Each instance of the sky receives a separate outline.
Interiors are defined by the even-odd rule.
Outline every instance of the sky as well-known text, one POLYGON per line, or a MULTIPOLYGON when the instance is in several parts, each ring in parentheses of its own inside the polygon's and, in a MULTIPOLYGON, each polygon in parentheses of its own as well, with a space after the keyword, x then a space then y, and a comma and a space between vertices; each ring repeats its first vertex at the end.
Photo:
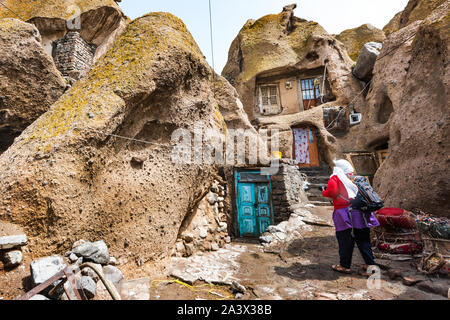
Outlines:
MULTIPOLYGON (((297 3, 296 16, 302 18, 318 22, 331 34, 338 34, 347 29, 357 27, 368 22, 381 30, 395 15, 406 7, 408 0, 303 0, 299 1, 291 0, 211 0, 212 12, 212 23, 214 51, 214 65, 216 72, 221 73, 227 61, 229 48, 232 42, 248 19, 257 19, 268 14, 281 12, 284 6, 293 3, 297 3)), ((210 65, 213 65, 210 34, 209 0, 123 0, 119 5, 127 16, 134 19, 150 12, 169 12, 182 19, 205 55, 210 65)))

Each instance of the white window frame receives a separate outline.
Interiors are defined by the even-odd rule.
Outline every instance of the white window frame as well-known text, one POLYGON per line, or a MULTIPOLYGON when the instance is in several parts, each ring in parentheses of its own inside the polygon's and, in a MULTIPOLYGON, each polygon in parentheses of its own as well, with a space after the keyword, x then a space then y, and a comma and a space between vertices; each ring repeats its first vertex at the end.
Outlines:
POLYGON ((277 114, 281 113, 281 105, 280 92, 279 85, 277 84, 261 84, 263 85, 258 85, 257 90, 257 98, 258 106, 262 115, 270 115, 277 114), (267 105, 263 105, 263 100, 262 89, 264 88, 268 88, 268 100, 269 104, 267 105), (271 99, 274 96, 270 95, 270 88, 272 88, 275 87, 276 91, 276 104, 271 104, 271 99))

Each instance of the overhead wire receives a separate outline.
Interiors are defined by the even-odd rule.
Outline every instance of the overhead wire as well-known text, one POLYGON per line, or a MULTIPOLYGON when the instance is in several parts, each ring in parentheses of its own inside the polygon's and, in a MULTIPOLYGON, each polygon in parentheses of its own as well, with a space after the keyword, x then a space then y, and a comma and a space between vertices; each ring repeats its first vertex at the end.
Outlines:
POLYGON ((25 19, 24 19, 20 16, 7 6, 1 1, 0 0, 0 5, 1 5, 11 12, 17 17, 22 20, 25 21, 25 19))

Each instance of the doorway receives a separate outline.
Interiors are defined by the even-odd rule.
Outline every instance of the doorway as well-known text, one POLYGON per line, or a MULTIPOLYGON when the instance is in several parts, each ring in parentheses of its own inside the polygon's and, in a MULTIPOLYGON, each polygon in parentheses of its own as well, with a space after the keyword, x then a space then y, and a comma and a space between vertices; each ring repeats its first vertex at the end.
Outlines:
POLYGON ((315 128, 305 127, 300 127, 298 128, 293 128, 293 136, 294 144, 293 148, 294 158, 299 164, 300 167, 305 168, 312 168, 320 166, 319 157, 318 140, 315 128))
POLYGON ((261 175, 260 171, 236 171, 235 176, 235 194, 237 214, 237 220, 239 236, 244 237, 257 238, 267 231, 268 227, 273 224, 272 190, 271 185, 270 176, 261 175))

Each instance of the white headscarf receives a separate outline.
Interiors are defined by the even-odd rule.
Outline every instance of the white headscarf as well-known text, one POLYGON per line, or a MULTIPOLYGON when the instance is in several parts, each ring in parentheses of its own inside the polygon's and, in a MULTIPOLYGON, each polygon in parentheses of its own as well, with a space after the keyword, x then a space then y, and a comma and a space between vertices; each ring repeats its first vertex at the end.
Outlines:
POLYGON ((354 170, 353 167, 348 161, 344 160, 335 160, 334 163, 335 163, 335 167, 333 173, 331 177, 336 176, 338 177, 345 187, 347 191, 349 198, 352 199, 356 198, 357 192, 358 194, 358 189, 356 185, 349 179, 347 175, 354 174, 354 170))

